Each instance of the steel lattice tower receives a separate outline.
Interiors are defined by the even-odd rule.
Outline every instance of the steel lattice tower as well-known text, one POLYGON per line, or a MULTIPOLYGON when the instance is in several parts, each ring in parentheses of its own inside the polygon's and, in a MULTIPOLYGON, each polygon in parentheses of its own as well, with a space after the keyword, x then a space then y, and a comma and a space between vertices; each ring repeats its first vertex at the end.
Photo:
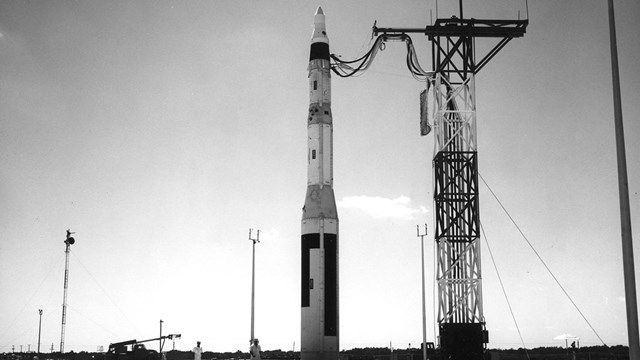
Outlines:
POLYGON ((483 312, 482 297, 479 202, 478 195, 478 166, 476 118, 475 74, 512 38, 523 36, 528 20, 513 21, 464 19, 454 18, 448 19, 438 19, 428 33, 432 46, 432 62, 436 75, 432 84, 432 90, 434 106, 434 155, 433 160, 435 223, 435 239, 437 247, 438 318, 441 350, 445 359, 482 359, 488 338, 483 312), (500 39, 497 45, 478 62, 476 62, 475 37, 491 37, 500 39))
POLYGON ((483 358, 488 339, 482 305, 479 202, 478 197, 478 165, 476 125, 475 75, 513 38, 523 36, 529 20, 491 20, 463 19, 461 9, 460 18, 438 19, 435 24, 422 29, 392 28, 374 28, 374 32, 386 34, 421 33, 427 35, 432 45, 432 65, 436 75, 428 83, 429 95, 433 100, 434 156, 433 161, 435 222, 435 239, 437 246, 437 265, 439 342, 442 359, 453 360, 478 360, 483 358), (476 38, 498 38, 498 43, 478 61, 475 46, 476 38))

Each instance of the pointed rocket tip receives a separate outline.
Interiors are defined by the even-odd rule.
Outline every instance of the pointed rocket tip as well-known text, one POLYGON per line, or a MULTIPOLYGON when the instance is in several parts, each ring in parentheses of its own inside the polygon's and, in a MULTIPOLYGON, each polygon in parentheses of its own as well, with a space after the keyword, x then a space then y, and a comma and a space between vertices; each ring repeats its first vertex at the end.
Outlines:
POLYGON ((313 24, 314 22, 314 29, 311 41, 312 44, 317 42, 324 43, 328 44, 328 40, 326 32, 325 20, 325 16, 322 9, 319 5, 315 14, 313 24))

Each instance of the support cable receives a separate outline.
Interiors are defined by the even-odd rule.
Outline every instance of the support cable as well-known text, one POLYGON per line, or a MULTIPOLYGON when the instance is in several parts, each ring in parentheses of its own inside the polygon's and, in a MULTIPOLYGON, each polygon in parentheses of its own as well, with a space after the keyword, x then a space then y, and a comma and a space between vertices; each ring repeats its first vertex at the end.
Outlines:
POLYGON ((97 326, 101 328, 105 331, 109 333, 116 338, 122 335, 115 333, 98 322, 92 318, 89 317, 82 313, 74 307, 68 305, 68 308, 77 314, 81 315, 84 318, 95 324, 97 326))
POLYGON ((491 193, 500 206, 526 242, 540 261, 557 284, 583 319, 591 329, 596 336, 601 342, 604 346, 609 347, 603 340, 595 329, 591 324, 565 289, 539 254, 525 235, 521 229, 507 210, 504 206, 479 172, 478 171, 478 175, 482 181, 491 193))
POLYGON ((486 244, 489 252, 492 263, 497 275, 501 288, 509 309, 510 313, 519 336, 524 350, 528 360, 532 360, 531 359, 528 352, 523 338, 518 324, 515 317, 512 307, 506 292, 502 279, 498 270, 497 265, 490 246, 482 223, 480 223, 480 227, 486 244))
POLYGON ((31 302, 35 296, 40 290, 45 282, 49 277, 53 273, 54 273, 53 269, 59 267, 63 261, 63 257, 59 257, 56 262, 54 259, 51 263, 52 264, 46 274, 30 297, 24 304, 21 310, 17 312, 15 316, 8 326, 4 331, 2 338, 6 336, 14 325, 18 318, 21 316, 25 309, 31 302))
POLYGON ((112 298, 96 279, 89 271, 86 267, 79 259, 76 255, 72 253, 73 256, 90 277, 91 277, 96 284, 102 291, 111 302, 118 310, 121 314, 131 325, 137 332, 141 337, 143 335, 135 325, 126 315, 122 310, 115 302, 112 298))

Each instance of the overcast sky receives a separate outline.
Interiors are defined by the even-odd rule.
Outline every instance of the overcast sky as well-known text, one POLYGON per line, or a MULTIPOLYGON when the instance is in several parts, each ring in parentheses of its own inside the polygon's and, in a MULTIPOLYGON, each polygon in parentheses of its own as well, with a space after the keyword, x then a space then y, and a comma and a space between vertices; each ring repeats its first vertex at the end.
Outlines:
MULTIPOLYGON (((182 333, 176 349, 189 350, 200 340, 205 351, 247 350, 250 333, 251 248, 248 228, 261 229, 256 262, 256 333, 264 349, 300 349, 300 221, 306 186, 306 117, 308 105, 307 67, 313 16, 318 5, 324 8, 332 51, 347 60, 362 56, 371 46, 371 26, 423 27, 436 17, 435 1, 19 1, 1 0, 0 15, 0 353, 38 346, 38 309, 42 309, 42 350, 60 347, 66 229, 77 232, 71 250, 65 351, 93 351, 112 342, 157 337, 161 318, 164 333, 182 333)), ((525 37, 511 41, 476 77, 479 171, 606 344, 627 344, 625 319, 607 10, 606 0, 535 0, 528 3, 530 23, 525 37)), ((433 342, 433 237, 432 175, 433 138, 419 136, 419 93, 425 86, 411 77, 404 64, 405 46, 390 42, 361 77, 344 79, 333 76, 334 182, 340 220, 340 348, 418 345, 421 339, 420 246, 415 225, 429 223, 430 232, 427 238, 428 340, 433 342)), ((483 183, 480 192, 481 219, 487 238, 482 240, 484 313, 490 338, 489 348, 522 347, 488 252, 489 243, 527 347, 564 345, 553 337, 567 332, 580 337, 582 346, 601 343, 554 282, 483 183)), ((640 236, 640 24, 640 4, 634 0, 615 1, 633 230, 640 236)), ((527 17, 524 1, 483 0, 467 3, 465 17, 515 19, 527 17)), ((422 68, 431 69, 430 45, 424 36, 413 36, 422 68)), ((439 1, 438 16, 450 17, 458 1, 439 1)), ((493 41, 477 40, 478 52, 487 51, 493 41)))

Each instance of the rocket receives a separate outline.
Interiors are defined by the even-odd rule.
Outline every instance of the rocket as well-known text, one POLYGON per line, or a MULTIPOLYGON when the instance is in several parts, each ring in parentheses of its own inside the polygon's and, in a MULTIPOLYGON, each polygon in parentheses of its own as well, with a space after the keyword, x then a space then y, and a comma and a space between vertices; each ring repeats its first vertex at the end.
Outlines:
POLYGON ((319 6, 314 17, 314 29, 311 41, 308 74, 310 90, 309 110, 307 120, 308 146, 308 175, 306 196, 303 210, 301 227, 301 360, 334 360, 338 358, 339 346, 338 257, 338 218, 333 187, 333 129, 332 124, 329 43, 325 26, 325 15, 319 6))

